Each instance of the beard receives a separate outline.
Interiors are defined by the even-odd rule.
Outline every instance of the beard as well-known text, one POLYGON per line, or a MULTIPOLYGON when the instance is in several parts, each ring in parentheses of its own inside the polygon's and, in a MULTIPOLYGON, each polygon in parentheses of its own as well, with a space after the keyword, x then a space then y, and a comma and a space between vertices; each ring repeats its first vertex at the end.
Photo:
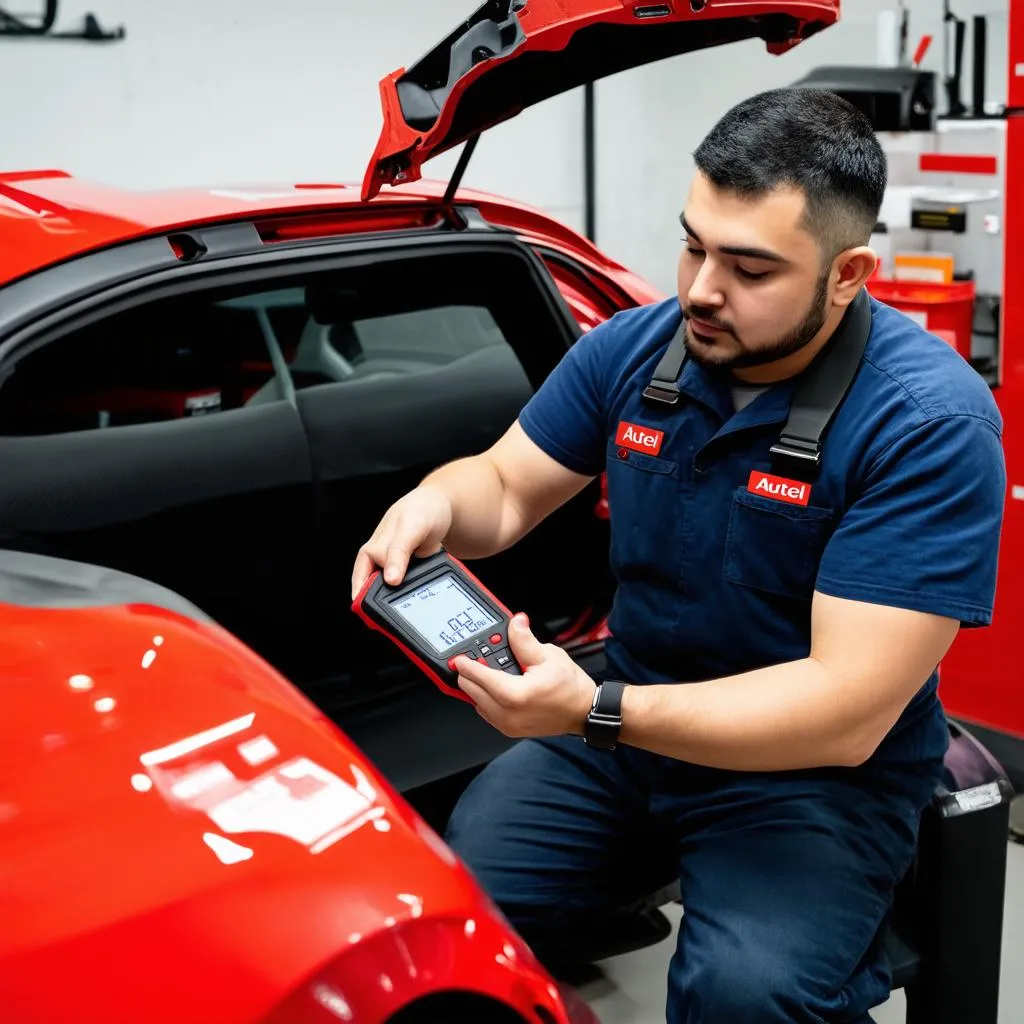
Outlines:
MULTIPOLYGON (((689 330, 685 335, 686 345, 690 358, 703 367, 727 370, 759 366, 778 361, 804 348, 819 334, 827 318, 828 312, 828 286, 829 272, 825 271, 819 276, 809 311, 801 322, 787 333, 774 341, 753 351, 747 350, 731 355, 721 354, 702 346, 700 351, 691 340, 689 330)), ((729 334, 743 347, 743 342, 731 324, 717 319, 713 312, 701 306, 686 306, 683 314, 688 318, 696 318, 729 334)))

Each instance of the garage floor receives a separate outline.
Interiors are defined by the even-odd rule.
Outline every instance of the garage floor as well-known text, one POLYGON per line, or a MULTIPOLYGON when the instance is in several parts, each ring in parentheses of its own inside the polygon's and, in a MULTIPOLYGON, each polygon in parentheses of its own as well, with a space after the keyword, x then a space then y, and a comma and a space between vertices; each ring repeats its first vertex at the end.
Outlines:
MULTIPOLYGON (((676 941, 674 935, 662 943, 636 953, 606 961, 600 965, 602 976, 580 987, 580 991, 597 1013, 603 1024, 654 1024, 665 1021, 666 969, 676 941)), ((1011 843, 1009 847, 1001 983, 1001 994, 999 1024, 1024 1024, 1024 874, 1024 846, 1011 843)), ((872 1012, 877 1024, 905 1024, 905 1005, 902 993, 898 991, 885 1005, 872 1012)), ((678 923, 680 908, 673 906, 666 913, 678 923)))

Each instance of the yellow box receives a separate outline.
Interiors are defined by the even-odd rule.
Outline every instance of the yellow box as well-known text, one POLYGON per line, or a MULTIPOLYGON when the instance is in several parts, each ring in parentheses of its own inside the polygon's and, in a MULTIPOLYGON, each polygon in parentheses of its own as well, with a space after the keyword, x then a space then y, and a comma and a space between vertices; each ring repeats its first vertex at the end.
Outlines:
POLYGON ((928 252, 898 252, 894 258, 893 278, 897 280, 916 281, 923 281, 931 283, 952 284, 954 272, 954 258, 952 254, 928 252))

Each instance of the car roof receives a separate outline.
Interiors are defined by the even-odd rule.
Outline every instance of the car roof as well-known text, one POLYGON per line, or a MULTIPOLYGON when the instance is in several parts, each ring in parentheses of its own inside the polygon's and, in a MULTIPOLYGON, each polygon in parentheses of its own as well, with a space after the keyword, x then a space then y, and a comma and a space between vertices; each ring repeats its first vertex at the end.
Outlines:
MULTIPOLYGON (((44 170, 0 173, 0 285, 81 254, 147 236, 167 234, 204 224, 305 215, 318 211, 343 213, 324 234, 408 228, 408 220, 374 222, 374 212, 395 212, 398 205, 421 207, 442 200, 446 183, 427 181, 391 189, 369 202, 362 202, 358 184, 315 182, 311 183, 233 186, 142 191, 114 187, 76 178, 63 171, 44 170)), ((608 260, 573 230, 528 206, 475 190, 460 189, 455 200, 488 211, 498 222, 572 245, 605 264, 608 260)))

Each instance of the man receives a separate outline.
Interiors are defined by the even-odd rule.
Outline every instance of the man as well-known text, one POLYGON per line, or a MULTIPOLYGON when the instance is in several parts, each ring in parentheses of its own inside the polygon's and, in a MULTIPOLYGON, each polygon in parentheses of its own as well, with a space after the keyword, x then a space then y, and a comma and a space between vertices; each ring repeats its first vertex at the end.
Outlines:
POLYGON ((433 552, 443 542, 456 556, 481 557, 508 547, 606 468, 611 510, 611 559, 618 583, 607 648, 613 699, 621 690, 621 732, 612 751, 581 741, 597 687, 560 649, 538 643, 523 620, 514 620, 509 643, 526 673, 520 679, 462 659, 460 684, 485 719, 509 736, 532 737, 493 762, 466 791, 449 824, 448 840, 539 954, 557 960, 559 941, 602 917, 628 872, 642 871, 652 835, 668 837, 677 853, 685 914, 669 976, 668 1021, 706 1024, 864 1022, 890 988, 878 941, 895 885, 913 860, 919 817, 938 781, 949 734, 936 693, 936 668, 961 626, 984 626, 991 618, 1005 484, 1000 418, 987 386, 952 349, 894 310, 872 301, 870 333, 859 371, 827 434, 820 473, 807 493, 750 489, 771 467, 769 450, 787 419, 795 384, 835 334, 878 262, 868 245, 886 184, 885 158, 866 119, 834 94, 781 90, 753 97, 724 115, 695 152, 697 171, 681 218, 685 234, 676 299, 621 313, 577 342, 502 439, 484 454, 440 468, 389 510, 353 567, 354 592, 377 564, 392 583, 401 579, 411 553, 433 552), (678 405, 655 408, 642 394, 685 315, 687 352, 678 405))

